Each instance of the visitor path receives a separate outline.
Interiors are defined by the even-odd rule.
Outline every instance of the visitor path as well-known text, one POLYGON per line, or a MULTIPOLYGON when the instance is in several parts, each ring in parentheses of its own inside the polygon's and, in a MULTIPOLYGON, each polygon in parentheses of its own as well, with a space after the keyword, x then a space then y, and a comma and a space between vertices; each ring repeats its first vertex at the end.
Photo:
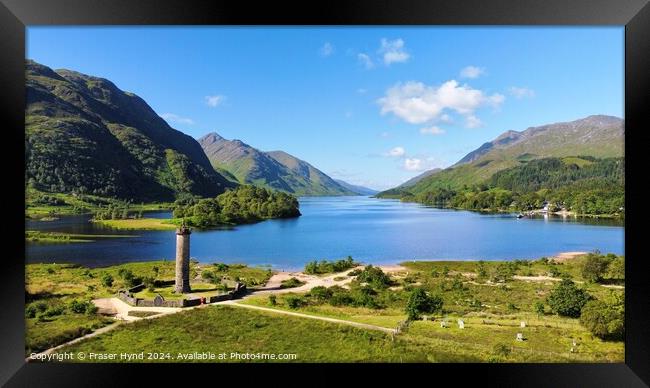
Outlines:
POLYGON ((258 306, 238 303, 234 300, 215 303, 218 304, 240 307, 274 313, 319 320, 334 323, 343 324, 360 328, 365 329, 382 331, 391 334, 395 334, 397 330, 380 326, 355 322, 347 320, 324 317, 313 315, 277 309, 258 306))

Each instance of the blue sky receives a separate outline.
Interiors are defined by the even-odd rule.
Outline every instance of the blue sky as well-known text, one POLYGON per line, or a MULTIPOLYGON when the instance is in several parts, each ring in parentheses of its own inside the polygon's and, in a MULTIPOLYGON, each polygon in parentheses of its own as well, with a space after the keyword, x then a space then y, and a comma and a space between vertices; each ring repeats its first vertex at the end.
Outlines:
POLYGON ((239 139, 263 151, 283 150, 305 160, 335 178, 378 189, 391 188, 429 168, 450 166, 470 151, 508 130, 522 130, 532 126, 577 119, 593 114, 624 115, 624 27, 407 27, 326 27, 260 28, 238 27, 29 27, 27 33, 27 57, 55 69, 65 68, 109 79, 122 89, 138 94, 173 127, 197 138, 213 130, 228 139, 239 139))

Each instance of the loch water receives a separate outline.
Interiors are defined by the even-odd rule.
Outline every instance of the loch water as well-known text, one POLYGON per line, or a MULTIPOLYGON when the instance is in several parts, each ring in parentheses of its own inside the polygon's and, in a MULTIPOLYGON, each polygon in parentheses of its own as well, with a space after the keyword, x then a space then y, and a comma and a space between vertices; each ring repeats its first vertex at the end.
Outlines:
MULTIPOLYGON (((275 269, 295 270, 303 268, 306 261, 343 258, 349 255, 358 261, 376 264, 393 264, 410 260, 500 260, 533 259, 569 251, 589 251, 598 250, 604 253, 624 254, 624 225, 618 221, 549 216, 517 219, 514 214, 493 214, 433 208, 413 203, 405 203, 395 200, 357 196, 353 197, 300 197, 301 218, 270 220, 253 224, 207 230, 194 230, 191 236, 191 256, 201 262, 241 263, 270 266, 275 269)), ((26 263, 75 263, 93 267, 112 265, 126 262, 156 260, 173 260, 175 253, 175 231, 119 231, 91 223, 88 215, 63 217, 54 221, 27 220, 25 229, 88 234, 123 234, 133 236, 126 238, 101 238, 89 243, 41 244, 26 244, 26 263)), ((170 212, 146 213, 146 217, 169 218, 170 212)))

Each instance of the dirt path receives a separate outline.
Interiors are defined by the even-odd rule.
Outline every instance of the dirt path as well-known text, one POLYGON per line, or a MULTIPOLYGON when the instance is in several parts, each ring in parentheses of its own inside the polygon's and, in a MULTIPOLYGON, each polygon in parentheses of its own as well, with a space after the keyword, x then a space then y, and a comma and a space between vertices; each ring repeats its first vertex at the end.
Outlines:
POLYGON ((553 261, 558 262, 564 262, 575 258, 581 256, 588 254, 590 252, 578 251, 572 251, 570 252, 563 252, 551 258, 553 261))
POLYGON ((138 307, 130 305, 118 298, 115 297, 111 298, 93 299, 93 303, 98 307, 100 311, 110 311, 115 314, 115 317, 122 320, 131 321, 154 317, 160 315, 175 313, 189 308, 159 307, 138 307), (141 317, 129 316, 129 312, 136 311, 159 313, 148 317, 141 317))
MULTIPOLYGON (((83 336, 79 337, 67 342, 39 353, 36 355, 41 356, 46 355, 56 351, 64 347, 84 340, 107 332, 112 330, 117 327, 121 325, 120 321, 111 324, 107 326, 103 327, 83 336)), ((33 361, 29 356, 24 360, 27 362, 33 361)))
POLYGON ((275 309, 252 305, 241 304, 231 300, 231 301, 218 302, 217 304, 232 306, 264 311, 274 313, 319 320, 334 323, 349 325, 365 329, 382 331, 391 334, 397 333, 395 329, 393 329, 375 325, 361 323, 347 320, 324 317, 301 313, 275 309))
MULTIPOLYGON (((349 283, 353 280, 353 277, 348 277, 347 273, 356 269, 363 269, 363 266, 358 266, 339 273, 330 274, 325 276, 311 275, 296 271, 292 272, 288 271, 282 271, 275 274, 270 278, 266 285, 254 291, 253 294, 283 293, 298 292, 306 292, 317 286, 322 286, 329 287, 337 285, 346 288, 349 283), (299 287, 290 288, 284 289, 280 288, 282 281, 289 279, 293 277, 306 283, 299 287), (339 277, 344 278, 340 280, 334 280, 339 277)), ((379 266, 385 273, 404 272, 409 270, 407 268, 397 265, 391 266, 379 266)))
MULTIPOLYGON (((173 314, 184 310, 188 310, 201 307, 197 306, 181 308, 159 307, 138 307, 132 306, 118 298, 104 298, 92 300, 97 307, 100 311, 109 312, 115 315, 117 321, 109 325, 105 326, 90 333, 46 350, 37 355, 46 355, 56 351, 64 347, 110 331, 123 324, 129 323, 143 319, 152 319, 166 315, 173 314), (135 311, 154 312, 159 314, 144 317, 129 316, 130 311, 135 311)), ((25 361, 30 362, 29 356, 25 361)))

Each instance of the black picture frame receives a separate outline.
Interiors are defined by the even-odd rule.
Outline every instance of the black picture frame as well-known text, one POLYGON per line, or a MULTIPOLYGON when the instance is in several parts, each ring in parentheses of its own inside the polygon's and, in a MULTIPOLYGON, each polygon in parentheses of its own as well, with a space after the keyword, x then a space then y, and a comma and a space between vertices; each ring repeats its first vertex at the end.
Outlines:
POLYGON ((384 381, 394 374, 403 376, 424 375, 436 380, 400 379, 404 384, 423 384, 427 381, 445 382, 447 377, 460 384, 474 378, 483 385, 512 386, 609 386, 630 387, 650 385, 650 297, 643 256, 641 219, 644 210, 641 206, 647 158, 643 148, 650 144, 650 128, 647 111, 650 95, 650 7, 647 0, 545 0, 465 0, 428 1, 424 0, 376 1, 261 2, 255 5, 244 1, 132 0, 107 1, 94 0, 0 0, 0 88, 4 152, 2 173, 9 184, 2 193, 7 202, 2 230, 4 244, 0 287, 2 338, 0 342, 0 383, 10 386, 113 385, 124 383, 125 371, 147 371, 139 376, 149 383, 176 375, 183 377, 218 373, 219 379, 213 381, 223 384, 229 370, 240 381, 255 379, 262 384, 264 375, 270 371, 266 365, 208 365, 204 368, 174 364, 172 371, 147 365, 137 369, 135 365, 59 364, 24 363, 24 227, 24 211, 19 204, 24 203, 24 159, 25 27, 32 25, 401 25, 625 25, 625 97, 626 219, 625 223, 626 279, 626 317, 625 364, 504 364, 360 365, 351 377, 330 373, 326 369, 351 369, 351 365, 280 365, 281 375, 291 379, 289 372, 307 371, 318 377, 319 385, 329 380, 347 383, 374 375, 384 381))

